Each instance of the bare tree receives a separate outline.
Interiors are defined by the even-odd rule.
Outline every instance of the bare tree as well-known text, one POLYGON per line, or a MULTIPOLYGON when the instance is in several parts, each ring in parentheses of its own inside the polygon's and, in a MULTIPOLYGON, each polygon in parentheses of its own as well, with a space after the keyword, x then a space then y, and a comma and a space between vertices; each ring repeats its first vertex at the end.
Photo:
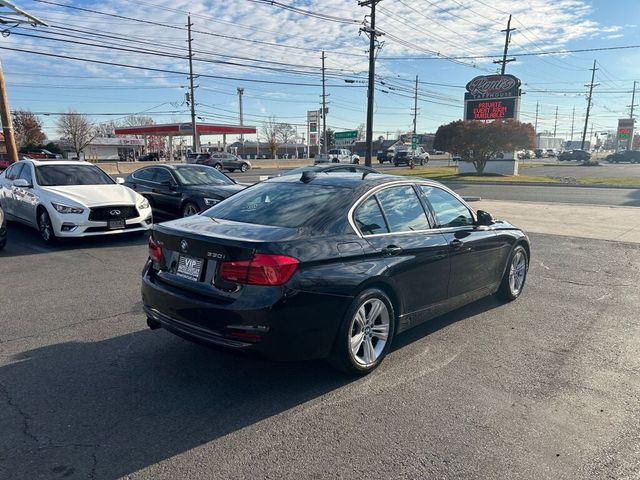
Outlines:
POLYGON ((279 139, 281 143, 286 144, 291 142, 295 140, 296 135, 296 131, 294 127, 287 123, 277 123, 277 134, 279 139))
POLYGON ((72 109, 67 114, 61 115, 56 122, 56 126, 61 138, 69 143, 78 158, 82 152, 96 136, 96 130, 86 115, 78 113, 72 109))
POLYGON ((16 142, 18 149, 30 148, 41 145, 46 140, 46 136, 42 130, 43 125, 41 119, 30 111, 24 111, 18 110, 13 113, 13 123, 16 142))
POLYGON ((358 126, 357 130, 358 134, 357 140, 359 141, 361 141, 365 140, 366 136, 366 125, 363 123, 362 123, 358 126))
POLYGON ((275 157, 279 144, 280 139, 279 130, 279 124, 274 116, 270 116, 263 124, 262 131, 267 143, 269 146, 272 157, 275 157))
POLYGON ((95 133, 97 137, 109 137, 113 136, 116 128, 120 127, 120 124, 116 121, 112 120, 107 122, 100 123, 95 126, 95 133))
POLYGON ((155 121, 151 117, 139 115, 130 115, 124 119, 124 125, 131 127, 137 126, 154 125, 155 121))

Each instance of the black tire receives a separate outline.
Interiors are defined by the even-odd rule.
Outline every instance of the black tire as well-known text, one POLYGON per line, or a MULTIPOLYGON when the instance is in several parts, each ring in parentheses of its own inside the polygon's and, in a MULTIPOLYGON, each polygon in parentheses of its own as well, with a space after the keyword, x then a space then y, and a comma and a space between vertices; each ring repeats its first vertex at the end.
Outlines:
POLYGON ((365 375, 376 369, 383 360, 390 349, 396 327, 396 318, 392 303, 387 295, 382 291, 376 288, 371 288, 360 293, 353 301, 346 313, 339 328, 329 360, 334 367, 350 375, 365 375), (372 319, 364 318, 362 323, 357 320, 356 315, 363 307, 366 314, 373 313, 374 305, 383 305, 386 310, 381 309, 379 315, 372 319), (359 361, 358 352, 362 352, 363 357, 367 356, 367 345, 369 345, 371 355, 375 354, 375 359, 366 364, 359 361), (352 342, 355 337, 362 334, 362 338, 355 354, 352 351, 352 342), (382 340, 378 335, 382 335, 385 328, 386 328, 386 340, 382 340), (389 321, 385 327, 385 321, 389 321))
POLYGON ((231 168, 227 170, 231 173, 234 173, 236 169, 235 168, 231 168))
POLYGON ((0 250, 3 250, 5 247, 7 242, 7 238, 6 237, 1 240, 0 241, 0 250))
POLYGON ((240 171, 244 173, 245 172, 249 170, 249 165, 246 163, 242 163, 240 167, 240 171))
POLYGON ((218 163, 214 165, 214 168, 221 172, 223 171, 223 165, 220 163, 218 163))
POLYGON ((399 163, 398 162, 394 162, 394 166, 397 167, 399 166, 399 163))
POLYGON ((57 240, 50 217, 47 211, 43 206, 37 211, 37 221, 38 229, 40 233, 41 237, 45 244, 51 245, 55 244, 57 240))
POLYGON ((424 166, 425 162, 424 159, 420 159, 420 163, 419 161, 420 166, 424 166))
POLYGON ((383 164, 385 162, 382 160, 378 160, 379 162, 379 164, 383 164))
POLYGON ((505 300, 510 301, 517 299, 521 294, 525 286, 529 264, 529 260, 526 249, 521 245, 517 245, 513 250, 510 256, 501 284, 497 293, 499 297, 505 300), (519 270, 517 266, 524 260, 521 279, 518 284, 516 284, 514 289, 514 284, 511 280, 511 274, 513 270, 519 270))
POLYGON ((182 216, 183 218, 195 215, 200 212, 199 211, 198 207, 195 203, 191 202, 187 202, 183 205, 182 210, 182 216))
POLYGON ((353 164, 359 164, 360 162, 360 160, 358 159, 354 159, 353 162, 353 164))

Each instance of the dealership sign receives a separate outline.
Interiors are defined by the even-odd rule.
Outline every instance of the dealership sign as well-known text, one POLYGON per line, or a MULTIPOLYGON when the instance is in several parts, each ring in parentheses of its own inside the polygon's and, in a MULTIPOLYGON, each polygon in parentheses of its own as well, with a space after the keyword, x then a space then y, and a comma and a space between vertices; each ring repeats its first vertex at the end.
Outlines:
POLYGON ((465 101, 465 120, 485 120, 508 119, 517 119, 519 115, 520 88, 521 84, 520 80, 512 75, 491 75, 474 77, 466 86, 465 101))

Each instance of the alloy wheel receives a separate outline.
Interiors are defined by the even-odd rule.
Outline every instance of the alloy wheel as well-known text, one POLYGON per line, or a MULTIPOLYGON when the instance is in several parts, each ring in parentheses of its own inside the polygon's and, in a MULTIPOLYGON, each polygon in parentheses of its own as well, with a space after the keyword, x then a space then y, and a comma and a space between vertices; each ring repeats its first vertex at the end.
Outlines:
POLYGON ((351 322, 349 330, 350 335, 349 340, 350 352, 354 361, 361 366, 368 367, 374 364, 382 354, 389 339, 390 321, 390 316, 389 311, 385 303, 380 298, 370 298, 364 302, 356 312, 351 322))
POLYGON ((51 242, 53 235, 53 228, 49 217, 46 211, 43 210, 39 216, 38 226, 42 237, 45 242, 51 242))
POLYGON ((183 212, 183 217, 187 217, 195 215, 199 212, 198 211, 197 207, 193 204, 189 203, 184 207, 183 212))
POLYGON ((510 267, 509 276, 509 286, 512 294, 517 296, 520 292, 524 283, 526 272, 526 258, 523 250, 518 250, 513 257, 510 267))

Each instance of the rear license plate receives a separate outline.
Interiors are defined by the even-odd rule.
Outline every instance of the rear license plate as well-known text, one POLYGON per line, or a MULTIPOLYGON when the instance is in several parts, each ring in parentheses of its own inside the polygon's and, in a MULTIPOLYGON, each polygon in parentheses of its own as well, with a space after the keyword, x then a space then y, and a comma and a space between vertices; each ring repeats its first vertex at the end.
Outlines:
POLYGON ((117 229, 124 229, 125 227, 125 220, 109 220, 108 223, 108 228, 112 230, 117 229))
POLYGON ((181 255, 179 258, 178 267, 176 271, 176 275, 195 281, 199 281, 202 269, 203 264, 203 260, 181 255))

